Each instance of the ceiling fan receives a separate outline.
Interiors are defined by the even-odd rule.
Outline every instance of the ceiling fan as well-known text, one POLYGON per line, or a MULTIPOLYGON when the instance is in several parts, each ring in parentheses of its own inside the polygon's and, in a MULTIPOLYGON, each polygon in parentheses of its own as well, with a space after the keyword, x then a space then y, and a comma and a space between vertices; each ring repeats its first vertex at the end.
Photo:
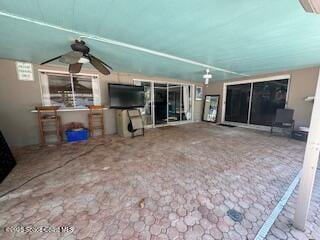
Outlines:
POLYGON ((301 4, 307 13, 308 12, 313 13, 320 14, 320 1, 318 0, 299 0, 301 4))
POLYGON ((110 66, 101 60, 89 53, 91 49, 87 46, 86 46, 84 41, 80 40, 75 40, 75 42, 71 44, 71 49, 73 50, 67 53, 48 60, 44 62, 41 63, 41 65, 46 64, 55 60, 59 59, 60 62, 67 64, 69 64, 69 72, 72 73, 79 73, 81 70, 82 65, 86 63, 90 63, 101 73, 105 75, 109 75, 110 74, 110 70, 114 70, 110 66))

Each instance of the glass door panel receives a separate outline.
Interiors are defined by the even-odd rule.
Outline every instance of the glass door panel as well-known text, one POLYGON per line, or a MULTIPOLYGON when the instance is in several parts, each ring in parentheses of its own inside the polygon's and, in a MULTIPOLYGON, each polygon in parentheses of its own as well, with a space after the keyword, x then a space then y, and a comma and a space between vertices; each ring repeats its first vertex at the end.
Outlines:
POLYGON ((237 122, 242 123, 247 123, 248 119, 249 104, 250 98, 251 83, 246 84, 232 85, 227 86, 226 106, 225 115, 225 121, 237 122))
POLYGON ((144 125, 147 126, 152 126, 153 124, 153 114, 152 101, 153 103, 152 96, 152 82, 143 81, 139 81, 138 80, 134 81, 134 84, 138 86, 142 86, 144 87, 144 91, 145 105, 143 108, 139 108, 144 119, 144 125))
POLYGON ((155 125, 167 124, 168 102, 168 95, 167 84, 164 84, 154 83, 154 109, 155 125))
POLYGON ((169 84, 168 87, 168 121, 171 122, 180 121, 181 119, 181 85, 173 85, 169 84))
POLYGON ((252 101, 251 104, 250 124, 255 124, 260 125, 271 126, 272 123, 275 117, 276 111, 279 108, 285 108, 287 92, 288 84, 288 79, 279 80, 262 82, 253 83, 252 101))
POLYGON ((188 120, 192 120, 192 87, 189 85, 182 85, 182 95, 181 100, 182 98, 181 105, 181 119, 186 121, 188 120))

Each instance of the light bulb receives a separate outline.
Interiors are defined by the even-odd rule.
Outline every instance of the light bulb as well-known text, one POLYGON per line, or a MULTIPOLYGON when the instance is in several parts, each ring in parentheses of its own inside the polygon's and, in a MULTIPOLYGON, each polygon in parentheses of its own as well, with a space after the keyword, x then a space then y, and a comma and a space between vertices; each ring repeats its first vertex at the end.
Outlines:
POLYGON ((82 63, 85 64, 90 62, 89 59, 83 56, 84 57, 81 57, 78 61, 78 63, 82 63))

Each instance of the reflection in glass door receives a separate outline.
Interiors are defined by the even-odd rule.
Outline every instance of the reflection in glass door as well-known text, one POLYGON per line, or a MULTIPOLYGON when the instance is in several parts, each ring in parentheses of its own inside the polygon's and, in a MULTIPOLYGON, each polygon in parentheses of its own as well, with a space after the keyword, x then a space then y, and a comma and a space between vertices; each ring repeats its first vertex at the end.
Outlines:
POLYGON ((192 87, 189 85, 182 85, 182 89, 181 100, 182 98, 181 105, 181 110, 182 114, 181 116, 181 120, 188 121, 192 120, 192 87))
POLYGON ((167 109, 168 105, 167 103, 168 101, 167 96, 168 98, 167 84, 164 84, 154 83, 154 109, 155 121, 155 125, 160 125, 167 124, 168 120, 167 118, 168 108, 167 109))
POLYGON ((271 126, 274 120, 277 109, 281 108, 281 109, 285 108, 286 100, 287 93, 288 79, 271 81, 253 83, 253 87, 252 96, 251 106, 250 123, 260 125, 271 126))
POLYGON ((168 87, 168 120, 169 122, 180 121, 181 117, 181 85, 175 85, 169 84, 168 87))
POLYGON ((248 84, 244 84, 232 85, 227 86, 226 105, 225 116, 225 120, 227 121, 243 123, 247 123, 248 118, 249 104, 251 85, 249 82, 248 84))
POLYGON ((152 91, 152 87, 153 83, 144 81, 143 82, 139 81, 135 81, 135 85, 141 86, 145 87, 144 88, 145 106, 142 108, 140 108, 140 110, 144 120, 144 125, 147 126, 152 126, 153 124, 153 109, 152 104, 153 100, 152 91))
POLYGON ((145 125, 148 126, 153 124, 152 111, 153 113, 152 102, 152 91, 151 82, 142 82, 142 84, 140 85, 144 86, 145 100, 145 106, 142 113, 144 116, 145 125))
POLYGON ((141 109, 142 115, 144 116, 145 126, 165 125, 169 123, 175 124, 183 121, 185 122, 193 120, 193 109, 194 87, 190 85, 174 83, 158 83, 151 81, 145 80, 134 80, 134 85, 144 86, 145 96, 145 107, 141 109))

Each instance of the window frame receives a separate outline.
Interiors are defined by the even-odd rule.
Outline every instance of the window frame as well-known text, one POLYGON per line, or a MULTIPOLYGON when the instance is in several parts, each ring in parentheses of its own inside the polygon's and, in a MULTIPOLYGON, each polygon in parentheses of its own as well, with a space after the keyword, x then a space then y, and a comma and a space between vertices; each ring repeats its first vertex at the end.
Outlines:
POLYGON ((95 79, 97 80, 98 92, 98 94, 96 95, 92 91, 93 96, 93 100, 95 96, 99 95, 99 99, 98 100, 95 104, 101 105, 102 100, 101 95, 101 90, 99 74, 87 73, 79 73, 75 74, 64 71, 51 70, 43 69, 38 69, 39 89, 40 87, 41 101, 43 106, 53 106, 52 104, 48 105, 45 103, 42 85, 42 81, 43 81, 42 75, 47 75, 47 76, 51 74, 64 75, 69 77, 71 83, 72 89, 73 107, 67 107, 61 106, 62 109, 78 109, 85 108, 85 106, 76 106, 76 99, 75 95, 73 77, 75 76, 86 77, 90 77, 92 82, 94 78, 95 79))

